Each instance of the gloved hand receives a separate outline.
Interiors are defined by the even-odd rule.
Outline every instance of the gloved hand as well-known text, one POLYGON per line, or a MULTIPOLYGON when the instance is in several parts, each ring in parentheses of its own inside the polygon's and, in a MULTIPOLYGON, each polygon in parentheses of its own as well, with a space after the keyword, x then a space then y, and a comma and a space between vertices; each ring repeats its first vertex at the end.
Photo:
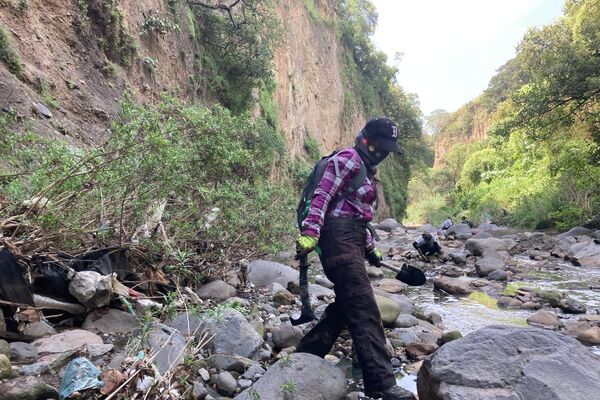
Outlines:
POLYGON ((317 246, 318 242, 318 238, 312 236, 306 235, 301 235, 296 242, 296 260, 303 256, 308 254, 314 250, 317 246))
POLYGON ((370 265, 377 267, 381 267, 381 261, 383 260, 383 256, 381 252, 376 248, 375 248, 368 253, 367 253, 366 257, 370 265))

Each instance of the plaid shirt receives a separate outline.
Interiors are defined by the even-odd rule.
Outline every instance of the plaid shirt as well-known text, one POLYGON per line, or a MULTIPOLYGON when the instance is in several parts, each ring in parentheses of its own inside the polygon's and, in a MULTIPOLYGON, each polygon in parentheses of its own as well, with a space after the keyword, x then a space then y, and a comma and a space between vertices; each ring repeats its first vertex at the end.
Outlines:
MULTIPOLYGON (((349 217, 368 222, 372 220, 374 212, 374 205, 377 195, 376 184, 367 176, 361 187, 348 195, 344 195, 354 176, 360 172, 361 158, 357 151, 353 148, 348 148, 339 152, 329 159, 323 176, 313 195, 309 212, 302 225, 302 233, 309 236, 318 237, 326 216, 331 217, 349 217)), ((366 246, 369 250, 374 248, 373 238, 367 228, 367 241, 366 246)))

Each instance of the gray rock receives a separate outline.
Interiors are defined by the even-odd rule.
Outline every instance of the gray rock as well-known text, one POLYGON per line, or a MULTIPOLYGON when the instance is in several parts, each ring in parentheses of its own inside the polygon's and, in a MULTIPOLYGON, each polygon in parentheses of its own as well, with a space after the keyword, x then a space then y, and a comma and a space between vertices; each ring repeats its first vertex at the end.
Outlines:
POLYGON ((148 334, 148 344, 153 352, 157 352, 154 362, 159 372, 163 374, 170 369, 182 364, 185 354, 186 342, 180 332, 175 329, 159 323, 155 323, 153 327, 148 334))
POLYGON ((201 286, 195 293, 203 300, 207 299, 222 300, 220 301, 226 300, 236 295, 236 289, 232 286, 221 280, 216 280, 201 286))
POLYGON ((205 386, 202 382, 195 381, 193 385, 193 387, 192 396, 194 400, 203 400, 207 397, 208 393, 208 392, 205 386))
POLYGON ((241 390, 244 390, 252 386, 253 382, 253 381, 246 379, 240 379, 238 382, 238 384, 241 390))
POLYGON ((377 229, 382 230, 387 232, 391 232, 395 230, 397 228, 404 228, 402 224, 398 223, 395 219, 391 218, 389 218, 384 220, 377 225, 377 229))
POLYGON ((127 334, 132 332, 138 328, 140 324, 139 320, 135 315, 116 309, 96 309, 87 316, 82 326, 83 329, 98 333, 109 334, 127 334))
POLYGON ((558 240, 559 239, 564 239, 569 237, 586 236, 592 236, 594 232, 590 229, 579 226, 578 226, 571 229, 567 232, 557 235, 558 240))
POLYGON ((220 392, 226 395, 232 395, 236 392, 237 386, 237 382, 235 378, 227 371, 223 371, 218 374, 216 382, 219 392, 220 392))
POLYGON ((166 321, 164 324, 175 329, 179 331, 184 337, 188 338, 192 336, 199 338, 203 335, 204 331, 206 328, 205 323, 201 317, 201 316, 188 312, 183 312, 178 314, 171 320, 166 321))
POLYGON ((452 236, 459 240, 464 240, 469 239, 472 235, 471 228, 466 224, 465 224, 459 223, 461 224, 456 224, 452 225, 449 229, 446 230, 446 236, 452 236))
POLYGON ((467 257, 470 256, 470 252, 466 250, 461 250, 459 251, 455 251, 450 253, 449 256, 456 264, 466 264, 467 260, 467 257))
POLYGON ((444 345, 430 358, 425 360, 419 372, 417 384, 420 400, 453 400, 458 399, 501 400, 558 400, 589 399, 595 398, 600 390, 600 358, 575 340, 559 333, 542 329, 505 326, 489 326, 468 335, 462 339, 453 341, 444 345))
POLYGON ((106 306, 110 303, 112 292, 112 279, 110 275, 104 276, 94 271, 84 271, 80 272, 77 272, 71 281, 68 289, 70 294, 74 296, 80 303, 90 308, 97 308, 106 306))
POLYGON ((475 263, 477 275, 481 277, 485 277, 494 271, 499 270, 505 271, 506 267, 505 262, 501 259, 495 257, 485 256, 485 257, 478 259, 475 263))
POLYGON ((380 313, 383 324, 387 326, 392 326, 395 322, 399 315, 401 310, 399 304, 392 300, 381 296, 375 295, 376 302, 380 313))
POLYGON ((482 231, 475 234, 470 238, 475 239, 484 239, 493 238, 493 235, 487 232, 484 232, 482 231))
POLYGON ((275 327, 272 331, 272 337, 273 343, 277 349, 282 349, 290 347, 296 347, 302 338, 303 336, 303 332, 301 328, 292 325, 288 321, 287 323, 283 323, 275 327))
POLYGON ((420 343, 420 338, 416 333, 414 329, 406 328, 396 328, 391 332, 391 337, 401 340, 402 344, 405 345, 411 343, 420 343))
POLYGON ((269 261, 259 260, 254 260, 249 265, 248 279, 256 286, 260 288, 264 288, 269 286, 273 282, 281 283, 286 288, 289 282, 293 282, 298 283, 299 273, 298 271, 286 265, 281 264, 269 261))
POLYGON ((315 278, 315 283, 325 287, 329 289, 333 289, 334 285, 326 276, 322 275, 317 275, 315 278))
POLYGON ((27 400, 50 399, 58 399, 59 395, 57 389, 45 383, 41 378, 28 376, 10 380, 4 383, 0 384, 1 399, 6 400, 27 400))
POLYGON ((46 106, 41 103, 35 102, 37 103, 33 103, 33 110, 38 114, 46 118, 52 118, 53 116, 51 112, 46 106))
POLYGON ((88 355, 92 358, 97 358, 102 356, 106 354, 111 351, 114 347, 114 345, 112 344, 88 344, 87 347, 88 355))
POLYGON ((596 267, 600 265, 600 244, 599 244, 592 241, 588 242, 583 242, 574 244, 568 248, 566 256, 573 264, 588 267, 596 267))
POLYGON ((0 339, 0 354, 3 354, 7 356, 8 357, 10 357, 11 353, 11 349, 9 343, 4 340, 0 339))
POLYGON ((516 241, 509 239, 492 238, 480 239, 476 239, 472 238, 467 240, 465 244, 465 249, 475 256, 484 256, 486 252, 490 251, 503 252, 507 252, 512 250, 516 245, 516 241))
POLYGON ((561 310, 566 313, 577 314, 581 314, 586 313, 586 305, 574 299, 570 298, 560 300, 558 306, 561 310))
POLYGON ((233 400, 255 400, 259 395, 261 400, 280 400, 286 398, 282 390, 289 381, 294 383, 293 400, 340 400, 345 398, 347 385, 343 371, 317 356, 303 353, 295 353, 285 360, 280 360, 270 367, 264 375, 250 388, 237 395, 233 400))
POLYGON ((436 312, 430 312, 427 316, 427 320, 431 323, 435 325, 437 324, 441 324, 443 322, 442 318, 440 314, 436 312))
POLYGON ((37 358, 38 354, 37 348, 32 344, 21 342, 12 342, 10 345, 10 357, 13 361, 18 363, 31 361, 37 358))
POLYGON ((89 344, 103 344, 102 339, 96 334, 83 330, 75 330, 65 331, 47 338, 39 339, 33 342, 39 354, 55 354, 78 350, 83 348, 89 344))
POLYGON ((265 371, 266 372, 264 368, 263 368, 258 364, 253 364, 246 370, 242 376, 245 379, 254 380, 259 378, 264 375, 265 371))
POLYGON ((222 355, 226 357, 217 357, 215 363, 219 368, 227 370, 237 369, 244 366, 245 362, 237 358, 236 356, 249 359, 257 359, 264 342, 260 334, 248 323, 244 316, 235 310, 231 309, 225 309, 221 318, 209 320, 207 332, 214 338, 210 342, 209 347, 213 354, 222 355))
POLYGON ((491 280, 500 281, 506 281, 508 276, 507 272, 503 270, 499 269, 497 269, 488 274, 487 278, 491 280))
POLYGON ((34 338, 40 338, 53 335, 57 333, 55 329, 49 324, 44 320, 36 322, 27 324, 24 328, 23 333, 34 338))
POLYGON ((405 314, 400 314, 396 320, 394 324, 395 327, 400 328, 407 328, 418 325, 419 322, 417 318, 411 315, 405 314))
POLYGON ((37 376, 42 375, 48 372, 49 368, 48 363, 44 362, 40 362, 29 365, 22 366, 19 370, 20 373, 25 376, 37 376))
POLYGON ((458 278, 440 277, 435 278, 433 283, 435 289, 443 291, 450 294, 459 295, 467 295, 473 292, 473 288, 468 281, 458 278))
POLYGON ((326 298, 333 298, 335 295, 334 291, 323 286, 316 284, 309 284, 309 293, 314 296, 318 298, 316 299, 322 300, 326 298))
POLYGON ((500 227, 496 224, 488 223, 484 223, 477 226, 477 228, 478 230, 484 232, 490 231, 496 229, 500 227))

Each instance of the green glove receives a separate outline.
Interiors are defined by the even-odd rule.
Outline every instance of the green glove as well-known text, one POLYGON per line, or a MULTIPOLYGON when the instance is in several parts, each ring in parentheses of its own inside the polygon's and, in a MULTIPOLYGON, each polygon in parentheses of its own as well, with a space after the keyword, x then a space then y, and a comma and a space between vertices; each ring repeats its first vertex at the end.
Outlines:
POLYGON ((375 248, 366 255, 366 257, 369 263, 370 264, 376 267, 381 267, 381 262, 383 259, 383 254, 376 248, 375 248))
POLYGON ((296 246, 296 257, 297 259, 303 256, 308 254, 316 248, 318 243, 318 238, 312 236, 306 235, 302 235, 297 239, 296 246))

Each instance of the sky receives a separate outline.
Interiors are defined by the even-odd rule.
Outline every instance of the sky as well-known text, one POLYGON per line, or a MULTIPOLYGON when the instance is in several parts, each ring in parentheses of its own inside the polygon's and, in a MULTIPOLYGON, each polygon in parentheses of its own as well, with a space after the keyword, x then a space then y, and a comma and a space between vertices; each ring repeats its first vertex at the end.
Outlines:
POLYGON ((377 30, 373 38, 378 48, 386 53, 391 65, 397 52, 404 53, 399 65, 398 81, 407 92, 417 94, 424 116, 437 109, 453 111, 476 97, 485 89, 497 69, 516 54, 516 46, 530 27, 544 25, 553 21, 562 14, 563 0, 371 0, 378 10, 379 21, 377 30))

